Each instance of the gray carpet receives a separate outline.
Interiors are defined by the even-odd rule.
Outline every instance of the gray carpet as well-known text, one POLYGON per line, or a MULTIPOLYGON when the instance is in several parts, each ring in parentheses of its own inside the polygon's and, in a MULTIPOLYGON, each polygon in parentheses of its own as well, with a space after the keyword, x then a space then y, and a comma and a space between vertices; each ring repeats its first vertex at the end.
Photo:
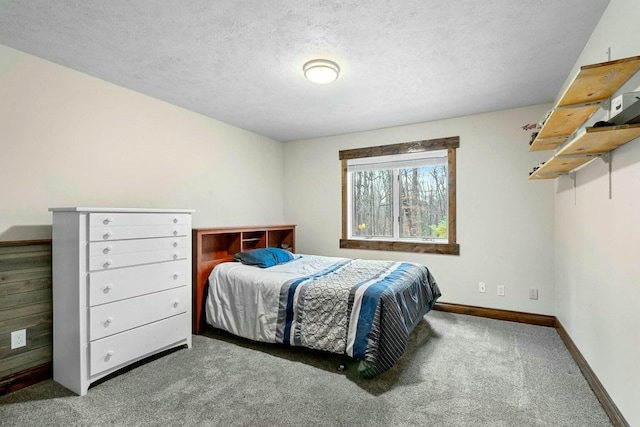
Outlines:
POLYGON ((40 383, 0 398, 0 426, 7 426, 388 426, 610 426, 609 420, 554 329, 434 311, 427 315, 414 332, 406 354, 393 369, 372 380, 361 380, 354 375, 355 367, 349 363, 344 373, 336 370, 342 359, 338 356, 299 349, 248 342, 222 333, 211 332, 206 336, 194 336, 193 348, 171 352, 92 387, 86 397, 78 397, 51 380, 40 383))

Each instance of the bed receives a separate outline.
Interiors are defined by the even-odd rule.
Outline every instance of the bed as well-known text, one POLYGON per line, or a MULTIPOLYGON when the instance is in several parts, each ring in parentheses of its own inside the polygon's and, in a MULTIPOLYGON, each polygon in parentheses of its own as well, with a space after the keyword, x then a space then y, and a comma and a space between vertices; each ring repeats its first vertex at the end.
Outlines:
POLYGON ((408 262, 378 261, 308 255, 295 255, 283 249, 257 249, 239 253, 236 257, 240 262, 224 262, 217 264, 208 277, 208 290, 193 302, 196 307, 204 302, 197 299, 206 297, 204 310, 208 324, 238 336, 257 341, 303 347, 345 355, 358 361, 358 373, 365 378, 373 377, 391 368, 404 352, 411 332, 426 313, 431 310, 441 293, 430 271, 424 266, 408 262), (260 266, 246 260, 254 255, 260 258, 259 254, 276 259, 260 266))

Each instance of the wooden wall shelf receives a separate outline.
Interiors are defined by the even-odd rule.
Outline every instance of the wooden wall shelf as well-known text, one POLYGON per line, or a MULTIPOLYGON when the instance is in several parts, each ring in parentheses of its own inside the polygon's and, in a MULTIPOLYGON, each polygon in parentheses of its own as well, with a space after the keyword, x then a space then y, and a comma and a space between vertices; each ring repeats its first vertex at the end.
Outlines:
POLYGON ((529 179, 547 179, 554 178, 562 174, 568 173, 589 162, 600 155, 605 154, 626 143, 640 136, 640 124, 633 124, 631 125, 626 125, 591 128, 587 128, 582 131, 570 142, 557 152, 555 156, 553 157, 531 175, 529 179))
POLYGON ((554 150, 560 148, 558 152, 540 168, 530 175, 530 180, 555 178, 561 174, 566 174, 591 161, 594 157, 608 152, 640 136, 640 125, 628 125, 588 128, 577 131, 600 107, 602 102, 607 100, 640 69, 640 55, 618 60, 583 66, 566 90, 546 120, 530 147, 530 151, 554 150))
POLYGON ((547 179, 554 179, 562 174, 566 174, 589 162, 595 158, 593 157, 569 158, 553 157, 529 177, 530 180, 547 179))
POLYGON ((599 107, 599 105, 590 105, 576 108, 564 108, 553 110, 545 122, 538 135, 530 147, 530 151, 536 151, 551 150, 555 149, 564 143, 572 133, 590 117, 599 107))
POLYGON ((640 124, 613 126, 593 128, 594 127, 587 128, 582 131, 570 142, 557 152, 556 156, 562 156, 584 154, 600 154, 609 152, 630 141, 640 136, 640 124))
POLYGON ((563 95, 557 105, 559 107, 564 107, 579 104, 598 102, 598 103, 609 98, 640 69, 640 56, 632 57, 595 64, 583 66, 563 95))

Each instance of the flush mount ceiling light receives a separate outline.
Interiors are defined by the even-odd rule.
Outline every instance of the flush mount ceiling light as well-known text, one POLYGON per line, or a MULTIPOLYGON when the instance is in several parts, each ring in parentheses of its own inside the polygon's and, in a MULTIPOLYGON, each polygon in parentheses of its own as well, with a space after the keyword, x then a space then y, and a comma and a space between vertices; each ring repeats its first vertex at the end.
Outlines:
POLYGON ((303 69, 305 77, 312 82, 320 84, 326 84, 335 81, 338 77, 340 70, 339 66, 335 63, 331 61, 317 59, 319 60, 312 60, 304 64, 303 69))

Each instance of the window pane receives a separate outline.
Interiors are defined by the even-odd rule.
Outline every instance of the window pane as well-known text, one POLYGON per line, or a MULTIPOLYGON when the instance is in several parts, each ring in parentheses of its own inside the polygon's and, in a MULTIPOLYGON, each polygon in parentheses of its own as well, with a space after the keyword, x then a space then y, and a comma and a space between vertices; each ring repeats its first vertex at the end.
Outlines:
POLYGON ((393 237, 392 175, 392 170, 365 170, 352 172, 353 211, 351 228, 353 237, 393 237))
POLYGON ((417 168, 405 168, 399 170, 400 202, 400 238, 447 238, 447 224, 448 204, 446 163, 440 165, 428 166, 417 168))

